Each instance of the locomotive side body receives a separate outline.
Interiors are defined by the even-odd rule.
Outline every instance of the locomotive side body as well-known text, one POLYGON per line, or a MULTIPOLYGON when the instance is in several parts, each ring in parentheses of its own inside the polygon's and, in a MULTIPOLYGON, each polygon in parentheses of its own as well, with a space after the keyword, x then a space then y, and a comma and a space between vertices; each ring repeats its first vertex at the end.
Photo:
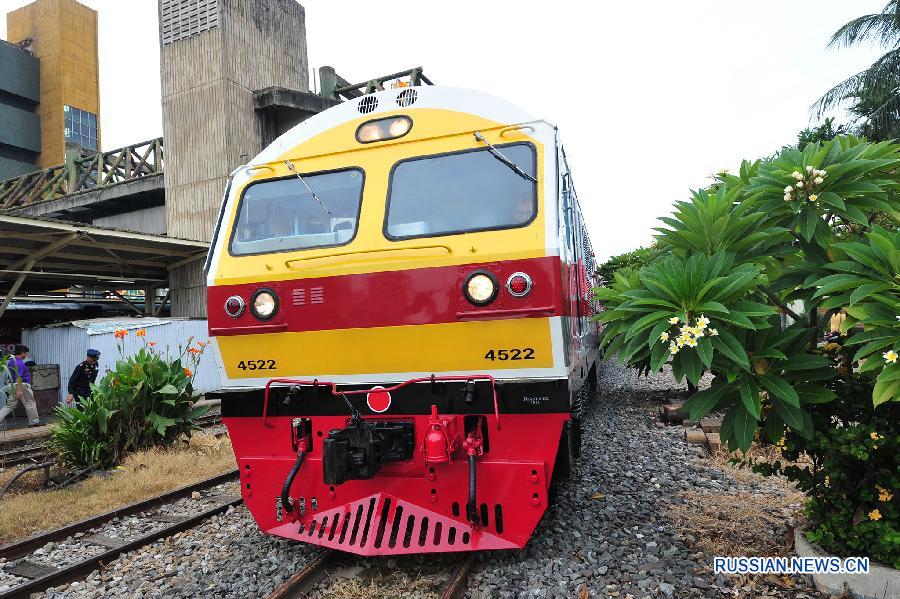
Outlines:
POLYGON ((595 379, 596 327, 589 321, 592 255, 555 128, 496 98, 460 89, 418 87, 376 93, 331 108, 292 129, 234 174, 226 192, 208 264, 208 319, 225 387, 219 395, 240 470, 242 494, 261 529, 267 533, 363 554, 523 548, 546 508, 551 477, 578 451, 578 406, 595 379))

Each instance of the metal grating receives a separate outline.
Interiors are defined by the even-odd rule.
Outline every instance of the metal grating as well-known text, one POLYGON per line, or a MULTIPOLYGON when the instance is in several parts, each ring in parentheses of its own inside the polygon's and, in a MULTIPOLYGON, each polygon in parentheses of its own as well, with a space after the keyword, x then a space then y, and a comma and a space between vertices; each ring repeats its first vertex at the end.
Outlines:
POLYGON ((163 46, 198 34, 205 31, 218 27, 218 0, 160 0, 160 35, 163 46))
POLYGON ((415 89, 408 88, 399 93, 396 99, 398 106, 402 107, 406 107, 412 105, 416 101, 418 93, 415 89))
POLYGON ((378 100, 376 97, 369 95, 362 98, 358 104, 358 109, 360 113, 367 114, 372 112, 376 109, 378 104, 378 100))

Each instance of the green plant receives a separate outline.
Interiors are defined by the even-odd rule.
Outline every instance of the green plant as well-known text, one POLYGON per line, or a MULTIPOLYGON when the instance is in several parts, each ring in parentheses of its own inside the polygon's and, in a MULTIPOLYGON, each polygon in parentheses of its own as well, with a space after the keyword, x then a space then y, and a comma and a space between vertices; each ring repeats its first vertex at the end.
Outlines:
POLYGON ((160 353, 145 339, 146 331, 140 328, 135 334, 145 342, 136 353, 126 358, 124 348, 127 331, 118 331, 120 357, 115 366, 92 389, 91 395, 83 401, 81 407, 57 407, 60 423, 52 428, 50 443, 64 463, 73 467, 107 468, 117 464, 127 452, 157 445, 171 444, 183 435, 189 437, 195 426, 192 421, 206 412, 209 406, 194 406, 193 376, 204 349, 203 343, 193 346, 190 340, 174 359, 160 353))
POLYGON ((638 269, 652 262, 660 256, 660 249, 655 245, 648 247, 642 247, 623 254, 611 257, 597 268, 597 272, 604 282, 612 282, 616 272, 625 269, 638 269))
POLYGON ((900 146, 844 136, 823 144, 810 143, 801 151, 789 147, 769 159, 743 163, 739 175, 720 174, 712 187, 694 193, 691 202, 678 202, 657 236, 659 247, 672 256, 642 268, 636 275, 595 292, 609 310, 597 317, 606 324, 601 340, 607 358, 615 354, 635 367, 657 371, 670 360, 675 377, 697 384, 704 371, 713 373, 711 386, 692 395, 683 406, 695 420, 714 410, 724 413, 720 435, 731 449, 747 450, 756 437, 811 457, 812 469, 786 468, 783 472, 798 483, 823 477, 866 480, 853 494, 842 487, 815 487, 816 495, 809 494, 812 530, 828 531, 813 537, 832 551, 865 550, 893 564, 900 553, 900 544, 885 552, 900 527, 900 519, 894 508, 872 505, 872 484, 895 485, 900 466, 895 434, 900 388, 900 240, 897 234, 900 146), (839 360, 821 350, 822 323, 841 309, 847 314, 843 327, 853 335, 838 347, 839 360), (873 514, 863 520, 829 519, 828 509, 844 501, 853 505, 853 514, 873 514), (861 460, 856 444, 864 427, 883 435, 861 460), (854 405, 855 420, 841 420, 854 405), (858 405, 862 396, 869 398, 864 410, 858 405))

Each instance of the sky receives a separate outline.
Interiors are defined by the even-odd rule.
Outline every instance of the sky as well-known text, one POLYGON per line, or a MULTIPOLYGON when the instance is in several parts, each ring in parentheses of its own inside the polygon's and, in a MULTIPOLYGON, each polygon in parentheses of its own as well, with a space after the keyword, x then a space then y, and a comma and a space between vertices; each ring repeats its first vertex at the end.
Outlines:
MULTIPOLYGON (((503 97, 559 127, 596 255, 601 260, 649 243, 658 217, 667 215, 673 202, 689 198, 690 191, 708 184, 710 173, 726 168, 736 171, 742 158, 759 158, 795 141, 797 132, 811 124, 810 105, 832 85, 869 65, 880 53, 878 48, 826 49, 829 37, 840 25, 860 15, 880 11, 885 0, 705 0, 618 2, 556 0, 552 2, 463 0, 447 3, 414 1, 360 2, 348 0, 304 0, 309 61, 312 70, 327 64, 352 83, 418 66, 437 84, 475 89, 503 97)), ((79 0, 99 12, 102 146, 107 150, 161 136, 157 0, 79 0)), ((3 12, 28 4, 31 0, 1 0, 3 12)), ((1 19, 0 36, 6 40, 6 23, 1 19)))

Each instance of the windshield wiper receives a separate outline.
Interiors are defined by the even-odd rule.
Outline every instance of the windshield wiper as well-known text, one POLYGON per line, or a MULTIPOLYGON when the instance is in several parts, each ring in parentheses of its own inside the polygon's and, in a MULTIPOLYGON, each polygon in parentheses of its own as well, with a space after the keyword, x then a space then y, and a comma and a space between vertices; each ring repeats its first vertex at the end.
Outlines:
POLYGON ((490 153, 496 158, 507 166, 517 174, 522 177, 533 182, 538 183, 535 177, 527 173, 503 154, 484 137, 479 131, 475 131, 474 134, 475 139, 487 145, 490 153))
POLYGON ((294 166, 292 162, 286 159, 284 162, 289 170, 299 179, 310 193, 314 199, 319 205, 328 215, 333 217, 333 215, 324 204, 299 173, 297 173, 294 166))

